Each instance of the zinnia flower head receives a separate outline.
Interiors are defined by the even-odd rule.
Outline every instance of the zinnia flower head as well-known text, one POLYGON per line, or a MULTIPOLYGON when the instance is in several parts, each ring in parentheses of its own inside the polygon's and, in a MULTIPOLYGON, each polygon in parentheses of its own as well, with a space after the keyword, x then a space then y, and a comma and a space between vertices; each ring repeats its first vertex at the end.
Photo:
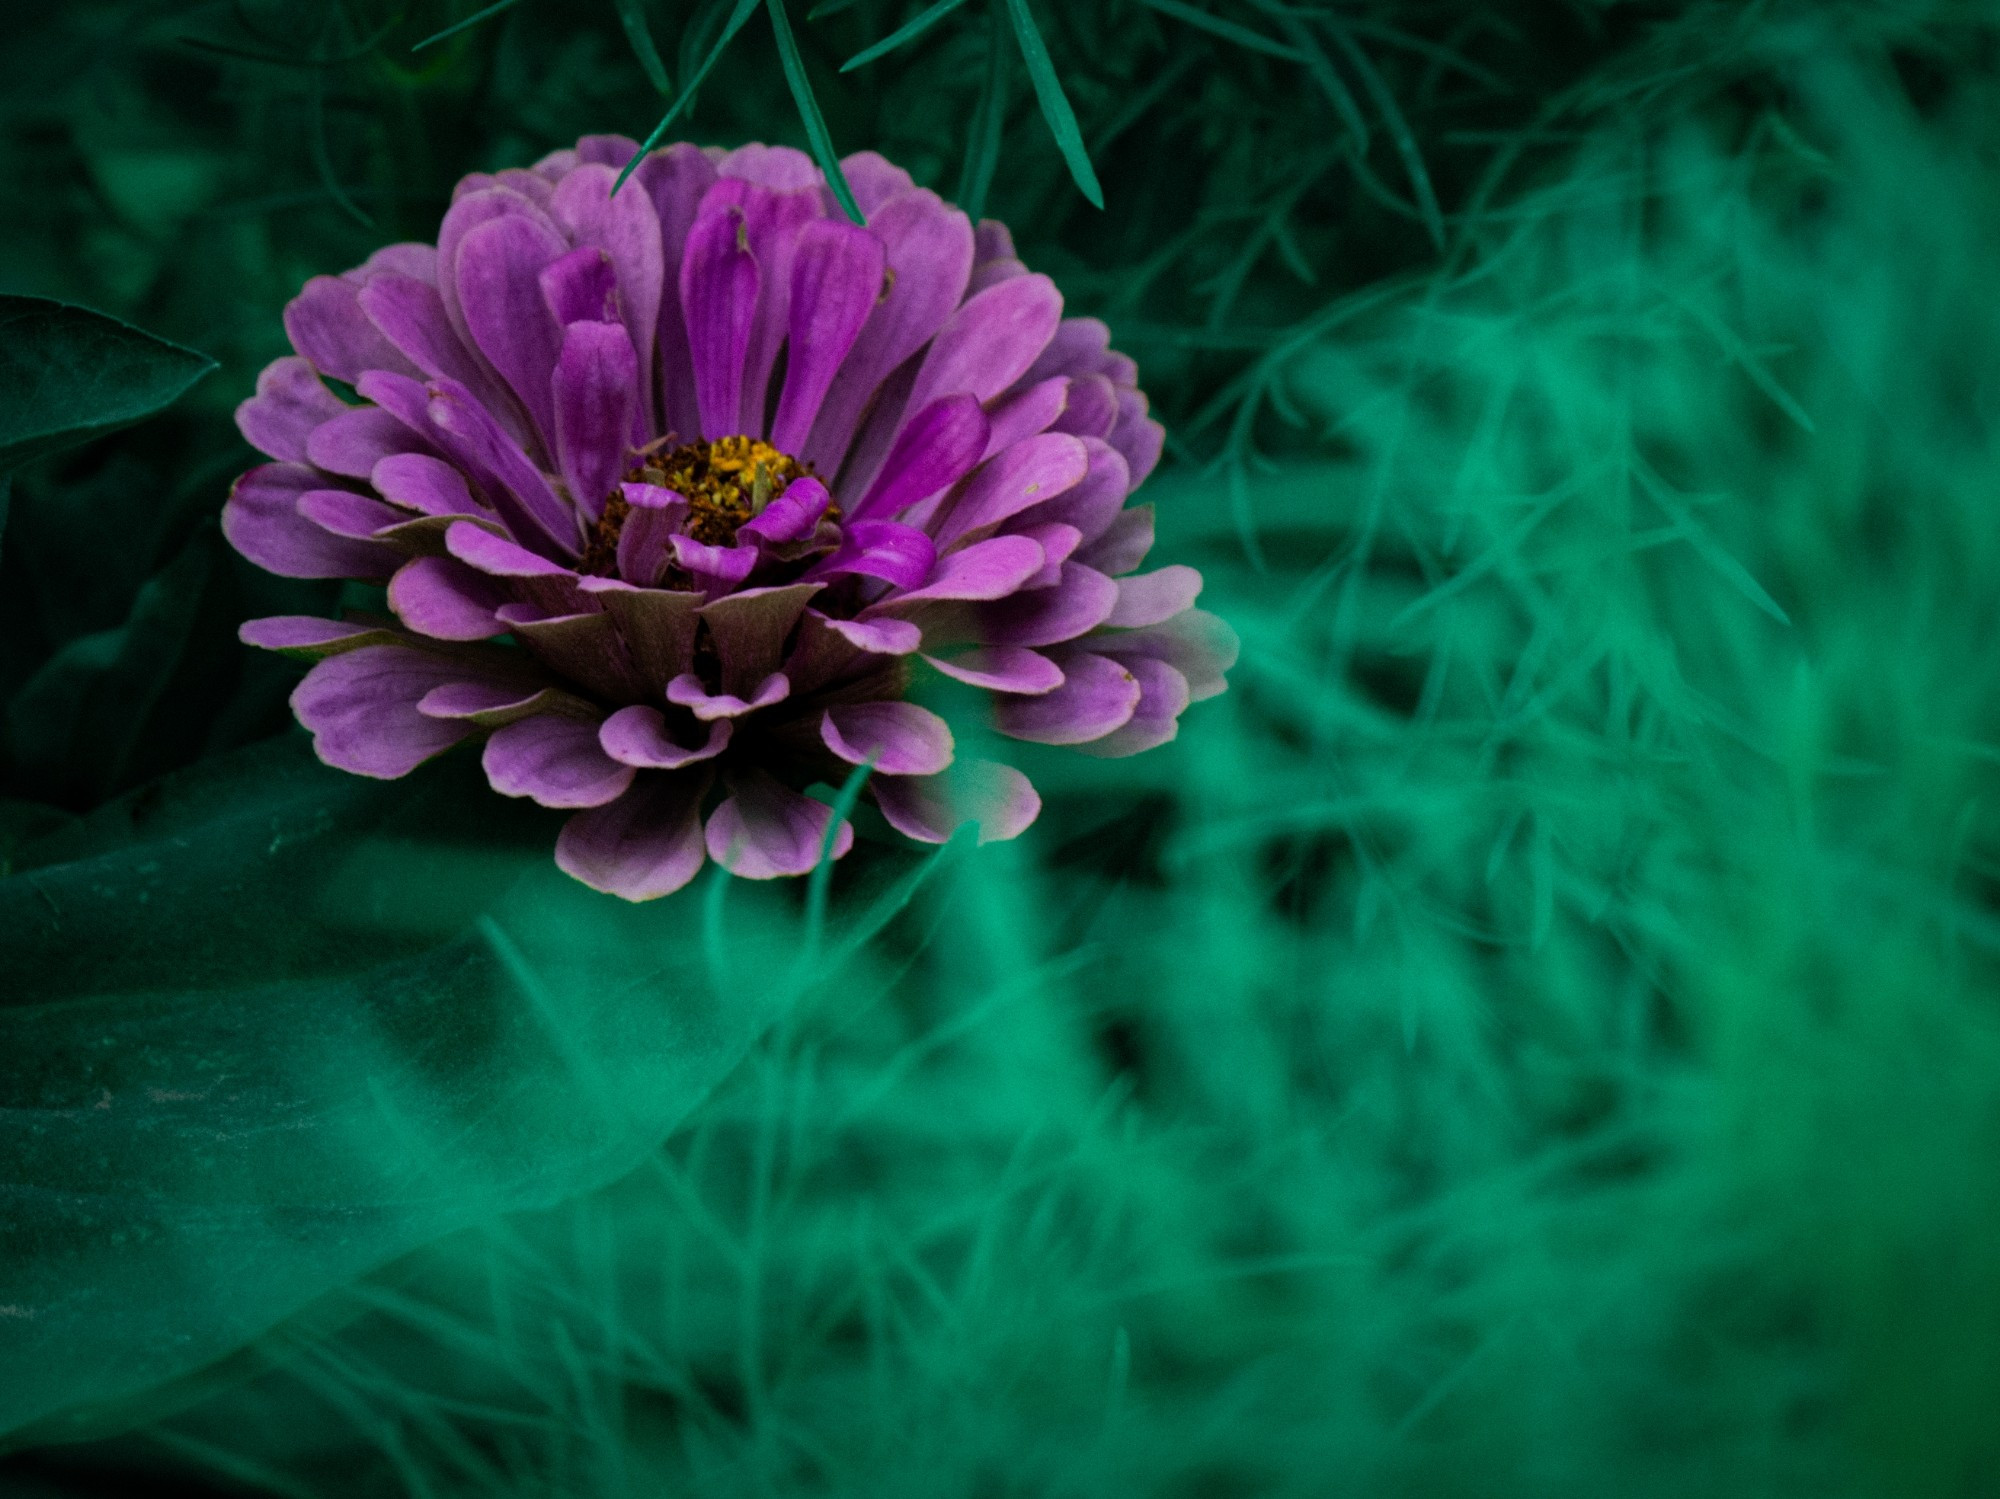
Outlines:
POLYGON ((969 219, 873 152, 843 162, 866 227, 842 217, 811 158, 790 148, 662 149, 612 191, 636 144, 594 136, 527 169, 466 177, 432 245, 393 244, 343 276, 314 278, 285 311, 294 356, 271 363, 237 416, 246 439, 275 460, 240 477, 223 514, 228 539, 253 562, 284 576, 384 581, 393 618, 268 617, 243 626, 246 642, 316 661, 291 700, 326 763, 362 775, 391 778, 476 735, 495 791, 575 810, 557 841, 557 863, 586 884, 635 900, 663 895, 690 881, 707 856, 753 879, 804 873, 818 862, 834 814, 804 791, 872 762, 868 791, 894 829, 933 843, 974 819, 984 839, 1015 837, 1038 815, 1039 797, 1018 769, 958 760, 947 723, 905 697, 915 671, 936 671, 989 692, 1002 735, 1124 756, 1170 740, 1188 703, 1221 692, 1236 644, 1222 622, 1192 607, 1201 577, 1185 565, 1137 573, 1153 539, 1151 508, 1124 504, 1158 459, 1164 434, 1102 322, 1063 317, 1060 292, 1017 260, 1003 226, 969 219), (349 383, 365 404, 349 405, 322 377, 349 383))

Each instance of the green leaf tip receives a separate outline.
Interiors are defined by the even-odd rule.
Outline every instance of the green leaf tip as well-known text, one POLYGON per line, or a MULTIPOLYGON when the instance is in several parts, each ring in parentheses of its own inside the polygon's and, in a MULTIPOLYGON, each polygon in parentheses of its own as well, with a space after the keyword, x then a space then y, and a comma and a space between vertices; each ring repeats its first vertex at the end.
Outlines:
POLYGON ((1103 209, 1103 195, 1072 108, 1062 88, 1046 46, 1026 0, 1004 0, 1046 122, 1079 190, 1095 208, 1103 209))
POLYGON ((657 144, 674 122, 684 111, 724 51, 756 10, 759 0, 738 0, 726 25, 699 67, 687 81, 679 95, 618 176, 612 190, 613 194, 620 190, 638 165, 657 144))
POLYGON ((811 86, 782 0, 768 0, 767 7, 786 79, 801 117, 813 154, 818 161, 839 204, 852 222, 862 224, 864 219, 834 151, 830 134, 811 86))
POLYGON ((411 51, 416 52, 432 46, 509 9, 521 0, 495 0, 495 2, 425 38, 412 45, 411 51))
POLYGON ((217 366, 209 357, 88 309, 37 297, 0 295, 0 474, 31 459, 143 419, 171 404, 217 366))

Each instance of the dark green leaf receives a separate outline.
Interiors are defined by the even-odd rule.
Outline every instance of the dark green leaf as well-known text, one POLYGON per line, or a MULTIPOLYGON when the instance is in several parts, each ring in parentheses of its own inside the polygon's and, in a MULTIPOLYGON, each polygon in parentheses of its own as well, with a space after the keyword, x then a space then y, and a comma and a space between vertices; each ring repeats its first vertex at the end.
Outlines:
POLYGON ((768 9, 785 76, 804 125, 810 146, 839 205, 855 224, 865 221, 846 180, 791 29, 783 0, 768 0, 768 9))
POLYGON ((61 1421, 214 1361, 353 1276, 470 1222, 555 1202, 630 1170, 737 1060, 783 999, 756 975, 787 971, 796 923, 753 890, 733 893, 726 940, 739 959, 731 992, 712 992, 691 963, 699 899, 631 907, 570 882, 549 859, 555 819, 494 801, 470 756, 452 756, 399 783, 366 782, 316 764, 301 735, 217 759, 31 844, 0 892, 0 1155, 9 1163, 0 1190, 0 1365, 37 1376, 0 1382, 0 1432, 61 1421))
POLYGON ((1045 44, 1026 0, 1006 0, 1008 12, 1043 114, 1078 188, 1095 208, 1103 209, 1102 191, 1088 155, 1076 118, 1057 76, 1045 44))
POLYGON ((1142 4, 1159 13, 1173 17, 1242 47, 1293 62, 1305 62, 1304 53, 1271 40, 1237 23, 1210 14, 1180 0, 1141 0, 1142 4))
POLYGON ((852 57, 840 69, 844 73, 865 65, 891 52, 915 38, 963 4, 965 0, 937 0, 931 6, 891 34, 852 57))
POLYGON ((26 460, 135 422, 168 406, 215 366, 212 360, 99 313, 42 298, 0 295, 0 472, 9 471, 26 460))
POLYGON ((999 154, 1006 108, 1008 51, 996 16, 989 27, 986 72, 974 114, 955 200, 974 221, 981 218, 999 154))
POLYGON ((671 80, 651 35, 640 0, 614 0, 621 22, 634 53, 653 88, 664 97, 672 92, 671 80))
POLYGON ((507 10, 518 4, 520 0, 495 0, 495 2, 412 45, 412 52, 429 47, 507 10))

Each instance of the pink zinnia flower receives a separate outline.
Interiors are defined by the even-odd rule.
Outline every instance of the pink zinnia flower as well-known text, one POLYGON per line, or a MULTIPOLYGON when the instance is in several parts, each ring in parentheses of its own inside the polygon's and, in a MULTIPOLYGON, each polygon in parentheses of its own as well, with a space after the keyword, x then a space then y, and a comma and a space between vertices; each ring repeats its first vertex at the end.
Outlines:
POLYGON ((805 873, 819 860, 833 811, 802 792, 873 760, 868 792, 896 830, 935 843, 972 818, 986 839, 1015 837, 1038 815, 1039 796, 1013 767, 955 761, 950 727, 904 697, 917 664, 989 691, 1001 734, 1124 756, 1170 740, 1188 703, 1221 692, 1236 643, 1222 622, 1192 607, 1201 577, 1185 565, 1137 573, 1153 538, 1150 509, 1124 506, 1159 457, 1163 433, 1102 322, 1064 317, 1057 287, 1015 259, 1006 229, 966 217, 873 152, 843 163, 867 226, 847 222, 805 154, 753 144, 728 153, 680 144, 650 155, 614 196, 634 142, 592 136, 526 170, 465 178, 432 246, 394 244, 346 275, 311 280, 284 316, 297 355, 273 362, 237 415, 245 438, 276 461, 241 476, 223 514, 227 537, 249 559, 284 576, 385 581, 394 618, 269 617, 243 626, 245 641, 317 661, 291 698, 323 761, 362 776, 395 777, 476 734, 493 788, 574 812, 556 843, 560 867, 595 888, 642 900, 682 887, 708 857, 753 879, 805 873), (367 404, 348 406, 321 378, 349 382, 367 404))

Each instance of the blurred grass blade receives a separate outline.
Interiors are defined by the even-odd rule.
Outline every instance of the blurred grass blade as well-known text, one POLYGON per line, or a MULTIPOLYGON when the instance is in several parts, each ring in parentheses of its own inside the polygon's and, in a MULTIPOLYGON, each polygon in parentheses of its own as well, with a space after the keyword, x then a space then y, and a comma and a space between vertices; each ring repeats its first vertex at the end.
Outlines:
POLYGON ((1302 18, 1276 0, 1255 0, 1259 8, 1274 17, 1303 57, 1309 73, 1332 104, 1344 125, 1354 139, 1357 156, 1366 152, 1370 138, 1370 133, 1359 105, 1302 18))
POLYGON ((1329 30, 1355 70, 1383 118, 1410 179, 1417 206, 1430 237, 1440 250, 1444 245, 1444 228, 1441 211, 1420 150, 1391 90, 1358 44, 1336 23, 1329 21, 1329 30))
POLYGON ((859 0, 824 0, 808 12, 807 19, 813 21, 838 14, 854 7, 859 0))
POLYGON ((782 0, 768 0, 768 9, 785 76, 804 125, 810 146, 838 202, 851 221, 859 225, 865 220, 846 180, 822 113, 814 94, 782 0))
POLYGON ((166 341, 97 312, 36 297, 0 296, 0 475, 23 462, 140 420, 168 406, 217 366, 209 357, 166 341))
POLYGON ((414 44, 411 52, 422 50, 505 11, 518 4, 520 0, 496 0, 494 3, 414 44))
POLYGON ((990 17, 987 68, 971 126, 964 165, 955 198, 961 208, 976 222, 983 216, 986 198, 997 164, 1006 108, 1008 51, 997 15, 990 17))
POLYGON ((1045 43, 1028 7, 1028 0, 1005 0, 1021 51, 1047 123, 1080 191, 1095 208, 1103 209, 1102 191, 1091 163, 1073 111, 1056 74, 1045 43))
POLYGON ((839 789, 832 806, 832 814, 822 840, 818 861, 811 873, 808 886, 805 939, 803 944, 804 962, 809 964, 817 960, 823 937, 827 902, 835 859, 834 850, 840 830, 850 817, 874 768, 878 756, 871 754, 863 764, 854 767, 839 789))
POLYGON ((1161 14, 1173 17, 1241 47, 1295 63, 1307 62, 1306 55, 1297 49, 1285 46, 1239 24, 1210 14, 1180 0, 1139 0, 1143 5, 1161 14))
POLYGON ((694 94, 720 57, 757 8, 758 0, 737 0, 726 25, 700 66, 687 81, 677 99, 642 143, 639 150, 621 172, 613 188, 614 193, 621 188, 634 169, 656 145, 687 106, 694 94))
POLYGON ((671 79, 651 35, 640 0, 614 0, 622 25, 633 51, 653 88, 664 97, 672 93, 671 79))
POLYGON ((867 64, 911 41, 963 4, 965 0, 937 0, 931 6, 887 37, 860 52, 843 64, 840 71, 845 73, 867 64))

